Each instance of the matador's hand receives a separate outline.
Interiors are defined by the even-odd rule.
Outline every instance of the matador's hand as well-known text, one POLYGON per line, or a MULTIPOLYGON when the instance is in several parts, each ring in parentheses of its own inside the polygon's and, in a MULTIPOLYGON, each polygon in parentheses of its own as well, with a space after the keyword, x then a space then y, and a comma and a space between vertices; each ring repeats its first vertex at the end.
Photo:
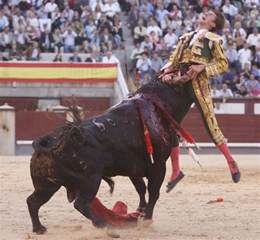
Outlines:
POLYGON ((192 79, 196 78, 198 74, 199 74, 203 71, 205 70, 205 65, 201 64, 202 65, 191 65, 189 68, 188 72, 186 74, 192 79))
MULTIPOLYGON (((161 80, 164 81, 164 77, 169 73, 173 70, 172 69, 168 67, 168 68, 163 69, 160 73, 159 78, 163 79, 161 80)), ((166 78, 168 78, 167 76, 166 78)))

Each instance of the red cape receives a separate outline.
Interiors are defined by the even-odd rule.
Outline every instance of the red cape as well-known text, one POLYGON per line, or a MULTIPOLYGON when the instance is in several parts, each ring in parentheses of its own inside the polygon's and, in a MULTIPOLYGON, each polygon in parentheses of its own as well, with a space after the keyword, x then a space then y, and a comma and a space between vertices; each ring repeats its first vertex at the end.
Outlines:
POLYGON ((99 217, 103 219, 108 224, 114 226, 125 226, 129 223, 136 223, 138 218, 141 214, 142 213, 138 212, 127 213, 127 205, 121 201, 117 201, 111 210, 105 207, 98 198, 96 198, 91 202, 91 207, 95 214, 99 217))

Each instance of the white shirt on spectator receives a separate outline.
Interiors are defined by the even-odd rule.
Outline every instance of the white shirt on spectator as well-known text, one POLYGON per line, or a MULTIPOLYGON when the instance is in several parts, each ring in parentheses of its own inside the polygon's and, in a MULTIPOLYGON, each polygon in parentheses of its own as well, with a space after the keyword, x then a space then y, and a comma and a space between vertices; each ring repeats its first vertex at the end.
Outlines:
POLYGON ((27 39, 27 35, 23 32, 17 32, 16 34, 15 32, 16 42, 22 45, 24 45, 25 44, 27 39))
POLYGON ((221 96, 221 92, 217 89, 211 89, 211 95, 214 99, 215 96, 217 98, 221 96))
POLYGON ((39 23, 39 19, 36 17, 31 18, 27 19, 29 20, 30 26, 34 27, 35 29, 39 29, 40 24, 39 23))
POLYGON ((110 16, 108 17, 113 17, 116 13, 120 12, 120 7, 118 3, 119 2, 114 2, 111 4, 107 3, 103 6, 102 11, 103 13, 104 11, 105 15, 110 16))
POLYGON ((1 45, 4 46, 5 46, 12 43, 12 38, 13 40, 12 35, 12 34, 11 32, 5 33, 6 32, 2 32, 0 33, 1 45))
POLYGON ((222 0, 212 0, 212 5, 217 8, 221 8, 220 7, 222 3, 222 0))
POLYGON ((151 65, 151 60, 149 58, 145 58, 144 60, 144 58, 140 58, 140 60, 139 58, 136 64, 136 67, 139 71, 146 72, 150 69, 151 65))
POLYGON ((165 41, 167 47, 169 48, 173 48, 176 44, 178 40, 178 39, 177 35, 173 33, 171 34, 167 33, 164 37, 164 41, 165 41))
POLYGON ((247 39, 247 42, 251 47, 252 45, 258 47, 256 48, 260 48, 260 36, 259 32, 256 36, 254 33, 253 33, 249 34, 249 35, 247 39))
POLYGON ((238 60, 238 53, 236 49, 232 47, 233 48, 229 48, 224 52, 227 54, 225 54, 230 63, 232 63, 238 60))
POLYGON ((147 29, 147 33, 149 36, 151 32, 154 31, 155 33, 158 37, 161 36, 162 36, 162 30, 157 26, 148 26, 147 29))
POLYGON ((71 32, 67 31, 65 31, 63 35, 64 41, 64 45, 69 46, 74 46, 75 44, 75 37, 77 36, 76 32, 72 31, 71 32))
POLYGON ((235 29, 234 28, 233 34, 233 38, 235 38, 238 32, 239 32, 243 39, 244 38, 245 39, 247 35, 245 30, 242 28, 238 29, 239 30, 235 29))
POLYGON ((101 11, 104 7, 104 3, 103 5, 102 1, 94 0, 90 0, 89 5, 90 6, 92 11, 95 12, 96 7, 99 3, 99 5, 101 9, 101 11))
POLYGON ((1 30, 8 26, 9 24, 8 18, 4 15, 0 18, 0 30, 1 30))
POLYGON ((48 2, 45 6, 44 11, 47 13, 55 12, 53 11, 58 7, 56 3, 48 2))
POLYGON ((140 47, 138 48, 134 48, 131 54, 130 59, 132 59, 132 60, 141 58, 141 54, 143 53, 143 49, 140 47))
POLYGON ((242 69, 244 69, 245 64, 251 61, 252 54, 250 49, 247 49, 243 48, 239 50, 238 53, 239 60, 242 66, 242 69))
POLYGON ((40 31, 43 32, 45 31, 45 27, 44 26, 46 25, 49 32, 51 32, 51 19, 47 18, 41 18, 39 19, 40 31))
POLYGON ((244 0, 244 2, 245 6, 250 7, 254 6, 252 5, 255 4, 257 6, 259 6, 260 3, 259 0, 244 0))
POLYGON ((147 49, 151 50, 153 49, 153 45, 149 40, 149 42, 144 41, 142 42, 141 43, 141 49, 144 50, 145 48, 149 48, 147 49))
POLYGON ((238 10, 234 5, 230 4, 228 5, 224 5, 222 8, 223 12, 228 15, 233 16, 235 16, 238 12, 238 10))
POLYGON ((108 56, 104 56, 102 59, 102 63, 117 63, 115 64, 119 63, 119 60, 113 55, 111 55, 110 59, 108 56))
POLYGON ((219 97, 223 97, 224 98, 229 97, 233 97, 233 93, 232 93, 231 89, 227 88, 228 89, 221 89, 219 92, 219 97))

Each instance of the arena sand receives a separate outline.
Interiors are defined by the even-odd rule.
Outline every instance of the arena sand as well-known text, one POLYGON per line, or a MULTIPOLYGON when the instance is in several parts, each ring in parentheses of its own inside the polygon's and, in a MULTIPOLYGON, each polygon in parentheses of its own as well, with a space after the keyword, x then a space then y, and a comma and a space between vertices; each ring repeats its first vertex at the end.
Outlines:
MULTIPOLYGON (((139 226, 135 228, 123 229, 116 229, 115 232, 120 235, 120 239, 129 240, 207 240, 260 240, 260 157, 256 155, 239 155, 235 156, 239 164, 242 174, 241 182, 237 184, 232 183, 224 158, 220 155, 205 155, 199 156, 203 167, 203 171, 192 161, 188 155, 181 156, 183 170, 186 176, 170 194, 165 193, 165 188, 170 172, 170 161, 168 161, 167 175, 161 189, 161 195, 155 209, 153 223, 148 227, 139 226), (219 203, 207 204, 207 202, 222 196, 225 202, 219 203)), ((25 239, 44 240, 83 240, 110 239, 106 229, 100 230, 93 227, 91 223, 73 208, 73 204, 68 204, 63 187, 41 210, 40 215, 42 223, 48 228, 48 232, 41 236, 36 235, 31 232, 31 223, 27 209, 26 198, 33 191, 29 170, 29 157, 0 157, 0 240, 21 240, 25 239)), ((121 200, 127 203, 130 211, 134 211, 138 203, 137 194, 128 178, 114 177, 116 183, 113 197, 108 192, 108 186, 103 182, 98 195, 107 207, 112 207, 117 200, 121 200)))

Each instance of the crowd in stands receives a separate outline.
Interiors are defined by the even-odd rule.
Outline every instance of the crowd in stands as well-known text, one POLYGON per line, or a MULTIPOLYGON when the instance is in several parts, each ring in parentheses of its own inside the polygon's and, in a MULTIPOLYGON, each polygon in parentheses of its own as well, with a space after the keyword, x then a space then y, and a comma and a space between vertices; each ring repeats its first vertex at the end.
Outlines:
POLYGON ((260 96, 260 36, 259 32, 260 28, 260 0, 203 0, 199 1, 191 0, 162 0, 158 1, 144 0, 135 4, 132 4, 128 14, 129 22, 135 44, 135 47, 131 54, 132 68, 136 74, 136 78, 142 84, 152 79, 161 67, 167 62, 169 55, 174 48, 179 38, 183 33, 195 30, 197 18, 200 12, 206 11, 209 9, 218 9, 222 11, 227 20, 222 34, 223 40, 223 46, 230 65, 229 71, 223 75, 212 79, 212 94, 216 97, 249 96, 260 96))
POLYGON ((56 53, 54 61, 63 61, 63 53, 71 53, 70 61, 75 62, 96 62, 101 61, 114 63, 118 61, 111 52, 115 49, 119 49, 123 48, 123 32, 119 15, 120 11, 120 6, 117 0, 107 0, 105 1, 97 0, 5 0, 0 0, 0 53, 2 60, 23 60, 36 61, 41 60, 40 53, 56 53), (91 56, 86 59, 82 59, 77 53, 86 53, 91 56))
POLYGON ((23 60, 36 61, 41 60, 41 53, 55 53, 54 62, 62 62, 64 53, 71 54, 69 62, 94 62, 117 63, 118 59, 113 54, 114 49, 124 49, 124 39, 121 15, 128 15, 127 23, 132 33, 133 41, 135 46, 130 57, 132 65, 131 70, 136 73, 135 76, 141 84, 150 81, 167 61, 179 38, 183 33, 194 30, 196 26, 196 20, 200 12, 204 12, 211 8, 221 9, 227 20, 222 34, 224 49, 230 64, 229 71, 223 75, 212 79, 212 95, 226 97, 235 96, 260 96, 260 91, 260 0, 0 0, 0 60, 23 60), (87 53, 88 57, 84 59, 78 53, 87 53))

